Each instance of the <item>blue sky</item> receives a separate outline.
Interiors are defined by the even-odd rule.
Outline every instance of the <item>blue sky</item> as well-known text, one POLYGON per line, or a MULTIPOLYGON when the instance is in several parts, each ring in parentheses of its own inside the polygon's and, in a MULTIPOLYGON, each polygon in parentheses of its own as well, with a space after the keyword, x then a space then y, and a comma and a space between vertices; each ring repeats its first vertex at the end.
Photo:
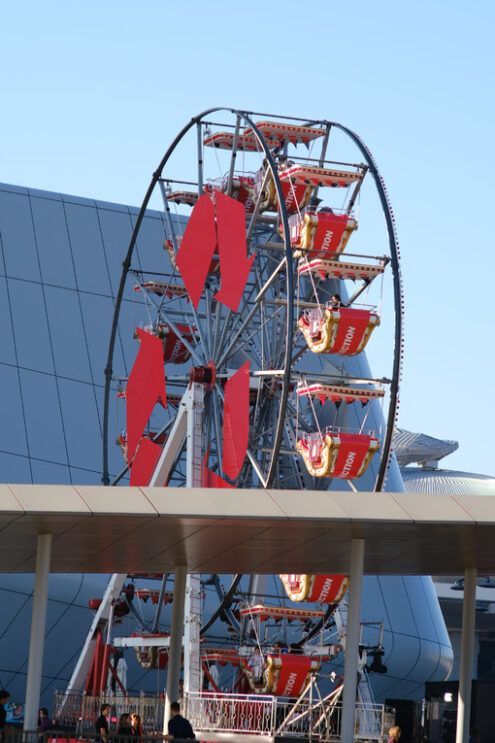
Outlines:
POLYGON ((153 0, 87 0, 83 2, 20 0, 0 4, 1 182, 137 205, 141 203, 152 173, 174 136, 193 114, 215 105, 343 122, 360 134, 373 152, 388 188, 397 221, 406 298, 405 359, 399 426, 460 442, 460 449, 444 462, 452 468, 495 475, 491 442, 494 405, 491 384, 493 361, 493 282, 495 263, 490 223, 493 195, 490 142, 494 129, 493 86, 495 4, 489 0, 400 3, 360 0, 348 3, 321 0, 317 3, 210 0, 181 3, 153 0))

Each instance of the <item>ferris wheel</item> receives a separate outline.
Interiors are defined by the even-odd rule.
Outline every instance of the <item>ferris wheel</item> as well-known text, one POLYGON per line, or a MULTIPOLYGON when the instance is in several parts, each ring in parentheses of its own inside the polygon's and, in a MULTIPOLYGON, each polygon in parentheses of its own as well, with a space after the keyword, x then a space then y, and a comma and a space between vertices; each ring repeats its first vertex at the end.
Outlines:
MULTIPOLYGON (((384 489, 397 410, 402 350, 402 290, 395 222, 383 180, 371 154, 358 135, 338 123, 217 108, 194 117, 175 138, 156 169, 136 221, 124 263, 115 307, 106 371, 103 449, 103 483, 114 484, 127 477, 132 485, 234 488, 274 488, 300 491, 324 489, 378 491, 384 489), (121 472, 110 474, 110 446, 116 438, 125 458, 121 472), (371 349, 383 331, 377 368, 372 376, 363 350, 371 349), (113 430, 112 398, 118 402, 118 428, 113 430)), ((297 616, 304 625, 302 644, 326 627, 348 588, 347 576, 282 575, 281 581, 289 599, 305 609, 249 605, 249 598, 261 595, 254 579, 239 599, 238 575, 228 590, 218 590, 218 606, 203 626, 204 632, 222 614, 240 643, 246 640, 246 627, 259 627, 262 620, 291 621, 297 616), (325 608, 313 611, 306 605, 316 603, 325 608)), ((296 664, 303 688, 312 666, 288 655, 284 662, 296 664)), ((209 647, 202 661, 231 659, 230 652, 209 647)), ((273 659, 272 667, 280 677, 279 661, 273 659)), ((121 575, 116 596, 126 579, 121 575)))
POLYGON ((106 377, 104 427, 104 483, 111 483, 109 470, 110 402, 120 381, 121 430, 116 433, 125 457, 125 467, 113 482, 130 473, 131 485, 161 484, 248 488, 264 487, 290 489, 359 488, 362 476, 365 490, 380 490, 384 486, 397 407, 401 350, 401 287, 394 219, 383 182, 371 154, 358 136, 338 123, 248 113, 227 109, 212 109, 194 117, 177 136, 154 173, 135 226, 123 268, 110 340, 106 377), (364 348, 381 332, 379 306, 384 287, 392 299, 392 330, 383 367, 372 377, 362 360, 364 348), (385 219, 386 231, 363 251, 352 251, 353 242, 366 228, 359 219, 361 202, 371 189, 385 219), (135 336, 137 343, 126 369, 115 369, 115 346, 118 335, 135 336), (162 227, 151 242, 146 225, 146 210, 158 194, 163 208, 162 227), (354 162, 343 162, 331 148, 338 135, 354 146, 354 162), (183 419, 184 406, 189 407, 195 447, 183 419))

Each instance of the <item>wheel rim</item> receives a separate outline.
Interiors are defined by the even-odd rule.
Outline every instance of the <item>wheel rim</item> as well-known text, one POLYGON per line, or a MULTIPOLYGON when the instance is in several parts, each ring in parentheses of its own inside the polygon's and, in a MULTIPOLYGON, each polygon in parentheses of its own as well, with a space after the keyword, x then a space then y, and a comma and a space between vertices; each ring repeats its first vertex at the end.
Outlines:
MULTIPOLYGON (((131 280, 142 289, 148 274, 133 267, 133 256, 145 213, 155 189, 169 185, 164 169, 194 125, 202 137, 209 116, 214 113, 230 112, 235 139, 242 127, 251 128, 259 154, 267 163, 279 204, 278 212, 254 227, 250 235, 248 254, 256 250, 256 258, 237 313, 225 308, 212 298, 219 286, 218 277, 209 274, 197 312, 193 312, 184 295, 153 305, 156 313, 150 324, 172 326, 177 336, 191 351, 191 366, 204 366, 213 360, 216 371, 216 382, 204 397, 205 433, 203 451, 209 454, 208 466, 225 479, 221 461, 222 423, 225 381, 246 359, 250 361, 250 432, 246 464, 235 481, 226 480, 237 487, 323 488, 330 484, 326 478, 319 481, 308 476, 295 452, 295 442, 300 425, 310 428, 311 424, 299 411, 293 394, 298 376, 304 373, 308 354, 295 330, 296 317, 294 271, 296 265, 289 239, 288 215, 273 150, 250 116, 243 112, 226 109, 210 109, 192 120, 177 136, 154 173, 135 226, 123 268, 112 329, 106 373, 104 428, 104 483, 110 483, 108 468, 109 408, 113 371, 113 357, 122 301, 131 280), (184 318, 181 325, 198 330, 192 340, 178 326, 178 317, 184 318), (284 240, 277 237, 276 228, 282 225, 284 240), (278 246, 267 248, 266 243, 278 246), (281 256, 286 258, 282 267, 281 256)), ((390 454, 391 436, 397 406, 400 363, 400 301, 396 297, 396 325, 392 392, 379 470, 376 476, 375 489, 382 489, 390 454)), ((339 124, 313 122, 328 133, 333 125, 343 130, 357 143, 371 168, 383 204, 383 185, 370 154, 357 136, 339 124)), ((189 383, 185 368, 178 373, 167 372, 167 389, 178 396, 189 383)), ((202 149, 196 171, 197 188, 201 193, 211 177, 204 169, 202 149)), ((394 281, 398 274, 397 247, 394 230, 389 246, 392 259, 394 281)), ((185 484, 180 459, 176 464, 171 484, 185 484)), ((171 283, 181 276, 170 264, 167 269, 158 271, 171 283)), ((150 318, 153 304, 142 290, 141 310, 150 318)), ((162 426, 162 430, 170 428, 174 409, 162 426)), ((235 156, 230 159, 229 173, 234 173, 235 156)), ((328 416, 313 415, 313 421, 322 419, 322 426, 328 416)), ((389 227, 391 211, 387 201, 386 219, 389 227)), ((330 281, 328 291, 334 291, 335 284, 330 281)))

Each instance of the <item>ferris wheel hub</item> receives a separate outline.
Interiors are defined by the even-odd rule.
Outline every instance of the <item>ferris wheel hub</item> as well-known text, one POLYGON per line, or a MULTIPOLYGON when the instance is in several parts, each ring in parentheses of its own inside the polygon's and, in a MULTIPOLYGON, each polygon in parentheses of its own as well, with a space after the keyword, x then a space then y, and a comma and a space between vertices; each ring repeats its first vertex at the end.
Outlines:
POLYGON ((191 367, 189 374, 189 385, 195 383, 204 384, 206 390, 211 392, 216 380, 216 367, 214 361, 211 360, 204 366, 191 367))

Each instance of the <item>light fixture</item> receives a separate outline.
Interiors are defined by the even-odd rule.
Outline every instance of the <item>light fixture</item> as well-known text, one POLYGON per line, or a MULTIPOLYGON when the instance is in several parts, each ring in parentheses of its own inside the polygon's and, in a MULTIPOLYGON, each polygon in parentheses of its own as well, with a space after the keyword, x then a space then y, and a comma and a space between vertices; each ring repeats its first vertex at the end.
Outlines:
POLYGON ((454 584, 450 586, 451 590, 463 591, 464 589, 464 579, 462 578, 457 580, 454 584))
POLYGON ((385 651, 381 648, 377 648, 369 650, 369 655, 372 659, 371 664, 367 668, 368 672, 381 673, 387 673, 388 668, 383 664, 382 659, 385 651))

